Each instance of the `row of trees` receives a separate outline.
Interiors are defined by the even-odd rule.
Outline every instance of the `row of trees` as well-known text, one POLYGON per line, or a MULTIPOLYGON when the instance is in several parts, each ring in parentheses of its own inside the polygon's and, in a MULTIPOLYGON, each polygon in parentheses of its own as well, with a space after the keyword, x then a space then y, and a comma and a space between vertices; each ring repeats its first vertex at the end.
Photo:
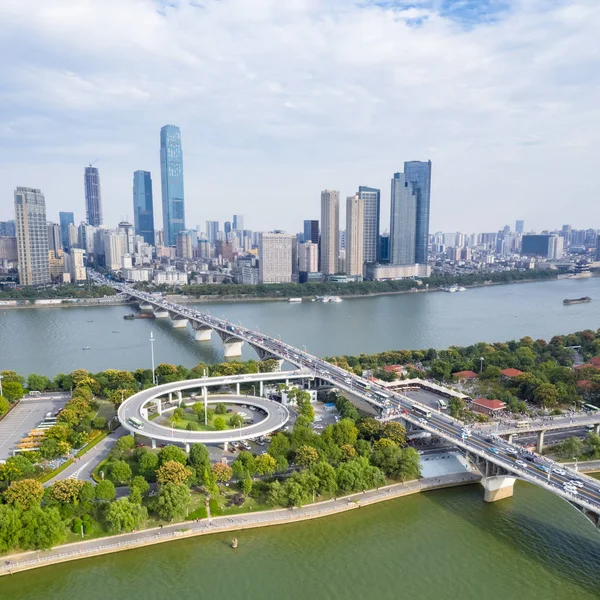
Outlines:
POLYGON ((0 291, 0 298, 5 299, 30 300, 41 299, 66 298, 101 298, 107 296, 114 296, 117 292, 110 286, 89 284, 82 287, 75 285, 62 285, 45 289, 41 289, 26 287, 7 289, 0 291))

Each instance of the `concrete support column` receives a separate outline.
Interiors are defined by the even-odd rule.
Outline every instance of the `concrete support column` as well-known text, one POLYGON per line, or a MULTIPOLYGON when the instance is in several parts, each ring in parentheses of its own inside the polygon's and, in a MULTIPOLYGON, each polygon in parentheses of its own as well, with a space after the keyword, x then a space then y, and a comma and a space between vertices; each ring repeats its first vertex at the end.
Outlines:
POLYGON ((600 435, 600 424, 598 424, 596 425, 595 426, 594 432, 596 435, 600 435))
POLYGON ((189 454, 190 450, 190 445, 189 443, 185 443, 185 452, 189 454))
POLYGON ((228 442, 224 442, 223 445, 224 452, 225 451, 229 450, 228 449, 228 442))
POLYGON ((240 393, 240 384, 238 381, 236 384, 236 393, 239 397, 240 393))
POLYGON ((153 439, 151 441, 151 445, 152 449, 156 449, 157 446, 156 441, 157 440, 153 439))
POLYGON ((264 393, 263 388, 263 382, 262 380, 258 383, 260 383, 259 388, 259 396, 262 397, 263 397, 264 393))
POLYGON ((204 400, 205 423, 206 426, 207 424, 207 419, 208 401, 208 397, 207 388, 206 386, 202 388, 204 400))
POLYGON ((485 489, 484 498, 484 502, 494 502, 505 498, 512 497, 514 490, 515 477, 507 476, 497 476, 493 477, 484 477, 481 482, 485 489))
POLYGON ((244 341, 237 339, 231 339, 233 340, 224 342, 224 354, 225 358, 238 357, 242 355, 242 348, 244 341))
POLYGON ((195 321, 190 321, 191 324, 194 330, 194 334, 195 340, 200 341, 210 341, 213 330, 209 327, 195 321))
POLYGON ((513 443, 513 439, 515 434, 510 434, 509 433, 507 442, 511 444, 513 443))
POLYGON ((154 310, 154 314, 155 318, 160 319, 169 318, 169 312, 163 309, 158 308, 154 310))
POLYGON ((182 391, 180 390, 179 389, 177 393, 178 395, 178 406, 182 406, 181 405, 183 401, 182 391))
POLYGON ((147 420, 148 418, 148 410, 146 407, 142 407, 140 411, 143 418, 147 420))
POLYGON ((290 387, 289 386, 289 379, 286 379, 285 382, 286 388, 290 387))
POLYGON ((172 403, 173 398, 172 393, 173 392, 169 392, 169 403, 172 403))
POLYGON ((173 328, 185 328, 187 325, 187 319, 183 318, 172 318, 172 324, 173 328))
POLYGON ((544 436, 545 432, 546 431, 542 430, 538 432, 537 441, 537 453, 541 454, 544 446, 544 436))
POLYGON ((157 407, 157 411, 159 415, 162 415, 162 400, 159 398, 158 397, 155 401, 156 407, 157 407))

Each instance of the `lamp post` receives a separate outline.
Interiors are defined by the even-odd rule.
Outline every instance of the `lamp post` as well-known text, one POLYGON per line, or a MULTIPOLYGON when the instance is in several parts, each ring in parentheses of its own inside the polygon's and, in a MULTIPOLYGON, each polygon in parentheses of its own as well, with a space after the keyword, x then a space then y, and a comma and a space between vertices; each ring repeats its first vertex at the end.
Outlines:
POLYGON ((485 361, 484 357, 480 357, 480 374, 482 371, 483 365, 484 359, 485 361))
POLYGON ((153 335, 153 331, 151 331, 150 338, 151 351, 152 371, 152 377, 153 385, 156 385, 155 367, 154 350, 154 343, 155 339, 153 335))
POLYGON ((257 395, 255 393, 255 386, 256 385, 252 384, 253 396, 257 395))
POLYGON ((0 375, 0 396, 3 396, 2 385, 2 379, 5 377, 2 375, 0 375))

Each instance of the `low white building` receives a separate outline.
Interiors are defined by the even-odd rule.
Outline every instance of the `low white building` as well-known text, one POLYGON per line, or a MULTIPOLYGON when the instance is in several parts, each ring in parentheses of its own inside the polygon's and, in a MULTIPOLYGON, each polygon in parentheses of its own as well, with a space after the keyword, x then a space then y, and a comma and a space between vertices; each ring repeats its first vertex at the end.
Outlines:
POLYGON ((408 265, 376 264, 374 265, 368 265, 366 278, 370 280, 387 280, 417 278, 426 278, 430 276, 431 272, 431 267, 427 265, 416 264, 408 265))
POLYGON ((153 280, 155 284, 178 285, 187 285, 188 281, 188 274, 183 272, 177 271, 155 271, 153 280))
POLYGON ((123 269, 121 274, 123 279, 129 282, 137 282, 150 281, 150 277, 151 271, 148 269, 139 269, 127 268, 123 269))

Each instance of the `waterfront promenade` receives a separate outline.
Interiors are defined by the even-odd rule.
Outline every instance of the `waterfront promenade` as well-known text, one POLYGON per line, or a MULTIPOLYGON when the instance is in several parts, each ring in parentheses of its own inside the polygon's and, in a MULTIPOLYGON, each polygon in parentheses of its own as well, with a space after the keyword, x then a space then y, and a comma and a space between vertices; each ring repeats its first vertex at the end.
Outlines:
POLYGON ((298 522, 332 515, 393 499, 426 491, 472 484, 480 481, 481 477, 477 472, 452 474, 391 485, 375 490, 368 491, 308 505, 301 508, 281 509, 212 518, 199 521, 188 521, 141 531, 63 545, 48 551, 34 551, 4 556, 0 565, 0 576, 65 562, 147 546, 197 536, 298 522))

